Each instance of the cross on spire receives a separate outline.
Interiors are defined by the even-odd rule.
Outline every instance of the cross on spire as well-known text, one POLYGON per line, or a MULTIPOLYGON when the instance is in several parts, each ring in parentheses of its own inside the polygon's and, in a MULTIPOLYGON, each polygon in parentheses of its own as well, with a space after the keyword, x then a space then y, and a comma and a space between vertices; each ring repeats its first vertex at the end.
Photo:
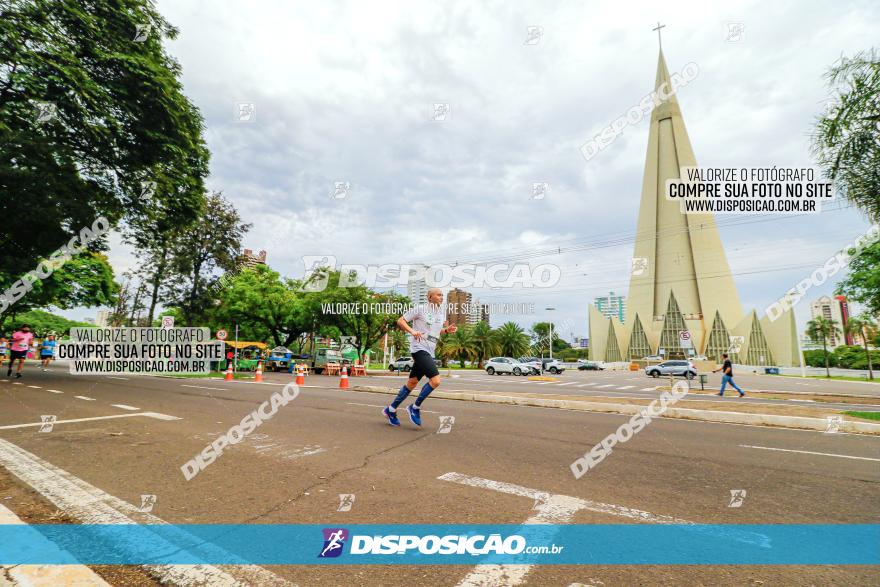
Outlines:
POLYGON ((652 29, 653 31, 657 31, 658 35, 658 40, 660 49, 662 52, 662 46, 661 29, 666 27, 665 26, 667 25, 661 25, 659 21, 658 21, 657 25, 658 26, 652 29))

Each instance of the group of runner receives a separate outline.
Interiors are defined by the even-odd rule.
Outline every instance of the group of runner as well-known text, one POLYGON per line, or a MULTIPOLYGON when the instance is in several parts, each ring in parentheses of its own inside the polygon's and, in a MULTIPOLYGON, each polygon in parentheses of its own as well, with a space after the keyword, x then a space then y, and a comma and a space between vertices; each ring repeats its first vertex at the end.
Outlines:
MULTIPOLYGON (((0 335, 0 370, 8 355, 9 363, 6 376, 11 377, 17 360, 19 362, 15 370, 15 378, 21 378, 24 365, 29 353, 32 349, 32 345, 35 345, 33 332, 28 324, 23 324, 12 333, 11 341, 0 335)), ((39 345, 40 351, 39 355, 43 370, 47 372, 50 361, 54 359, 54 352, 57 345, 54 333, 49 333, 39 345)))

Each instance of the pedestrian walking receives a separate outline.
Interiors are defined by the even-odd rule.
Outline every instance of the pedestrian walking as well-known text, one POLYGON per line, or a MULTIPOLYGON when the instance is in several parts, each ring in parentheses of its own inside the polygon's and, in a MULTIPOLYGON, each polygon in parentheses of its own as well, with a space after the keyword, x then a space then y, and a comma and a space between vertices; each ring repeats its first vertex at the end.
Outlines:
POLYGON ((719 371, 722 371, 722 381, 720 390, 717 396, 723 396, 728 383, 739 392, 739 397, 743 397, 746 393, 737 386, 733 379, 732 363, 726 354, 722 354, 723 364, 720 369, 713 370, 713 374, 719 371))

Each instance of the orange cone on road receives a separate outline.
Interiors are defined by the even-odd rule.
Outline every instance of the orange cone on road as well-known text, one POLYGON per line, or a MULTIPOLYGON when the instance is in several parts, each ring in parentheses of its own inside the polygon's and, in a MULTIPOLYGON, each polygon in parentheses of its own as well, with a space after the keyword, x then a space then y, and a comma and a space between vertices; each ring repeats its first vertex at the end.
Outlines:
POLYGON ((304 370, 302 364, 298 364, 297 367, 297 373, 295 381, 296 385, 304 385, 305 381, 304 380, 304 370))
POLYGON ((261 358, 258 362, 255 374, 255 382, 262 382, 263 379, 262 360, 261 358))
POLYGON ((347 370, 344 365, 341 369, 340 380, 339 385, 339 389, 349 389, 349 382, 348 377, 347 370))
POLYGON ((231 360, 227 360, 227 369, 225 375, 225 381, 229 381, 234 379, 233 372, 232 362, 231 360))

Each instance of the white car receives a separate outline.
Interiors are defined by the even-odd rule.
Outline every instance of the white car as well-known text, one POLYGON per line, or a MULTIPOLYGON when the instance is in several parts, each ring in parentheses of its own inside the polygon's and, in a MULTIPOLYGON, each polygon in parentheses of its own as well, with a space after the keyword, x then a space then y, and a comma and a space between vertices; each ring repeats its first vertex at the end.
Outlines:
POLYGON ((488 375, 502 374, 523 375, 528 375, 532 372, 532 367, 522 363, 516 359, 508 357, 496 357, 488 360, 484 366, 488 375))

